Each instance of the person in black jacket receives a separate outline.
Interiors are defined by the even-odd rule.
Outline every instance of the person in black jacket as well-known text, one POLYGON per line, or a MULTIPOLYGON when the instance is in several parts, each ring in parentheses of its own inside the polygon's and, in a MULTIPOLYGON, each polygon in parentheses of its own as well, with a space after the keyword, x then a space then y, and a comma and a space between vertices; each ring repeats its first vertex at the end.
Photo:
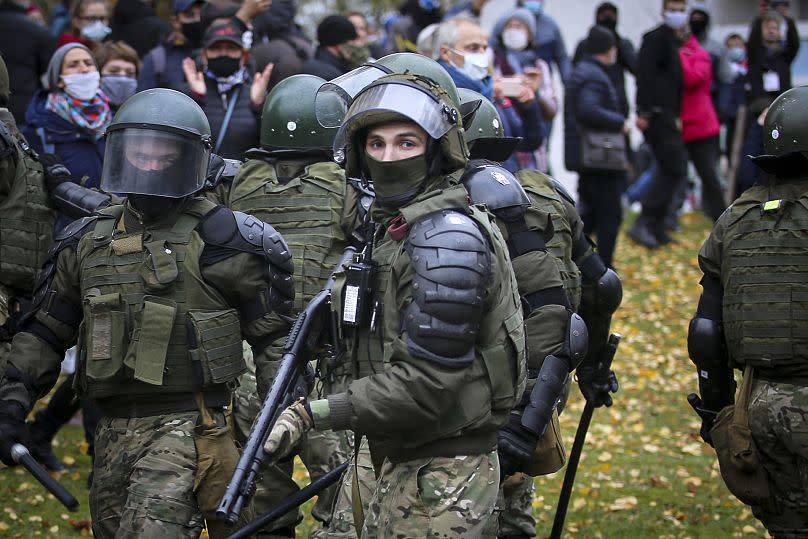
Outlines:
POLYGON ((36 91, 42 88, 40 78, 45 72, 55 48, 55 41, 46 29, 26 17, 25 8, 14 0, 0 0, 0 51, 6 63, 11 83, 11 94, 9 108, 18 124, 22 126, 28 105, 36 91))
POLYGON ((659 169, 642 201, 642 213, 628 231, 629 238, 648 248, 655 248, 672 241, 665 227, 665 218, 672 195, 682 182, 686 181, 687 165, 687 154, 681 135, 680 109, 683 90, 683 75, 678 51, 686 31, 688 17, 685 0, 663 0, 663 17, 665 22, 644 35, 638 57, 637 74, 637 127, 642 130, 654 154, 659 169))
POLYGON ((617 43, 613 33, 607 29, 597 25, 592 27, 585 42, 585 55, 576 63, 566 87, 565 100, 565 160, 567 169, 580 172, 578 187, 580 213, 585 225, 584 232, 589 236, 593 234, 597 236, 600 255, 606 265, 611 267, 618 232, 622 219, 621 196, 625 188, 625 172, 587 169, 582 165, 580 128, 608 132, 628 134, 629 128, 626 116, 621 110, 617 92, 609 75, 609 68, 617 62, 617 43))
POLYGON ((266 95, 267 84, 274 65, 269 63, 262 72, 251 74, 247 66, 249 52, 244 46, 241 29, 233 21, 213 24, 205 33, 201 58, 203 70, 199 72, 193 59, 187 57, 183 62, 183 69, 190 90, 189 94, 203 109, 210 123, 213 137, 213 152, 227 159, 243 159, 243 152, 259 145, 260 115, 266 95))
MULTIPOLYGON (((616 5, 610 2, 605 2, 596 7, 596 24, 610 30, 615 36, 617 47, 617 60, 615 64, 606 67, 607 72, 614 85, 617 94, 621 112, 627 116, 629 112, 629 104, 626 90, 625 73, 627 71, 636 76, 637 54, 634 46, 630 40, 620 36, 617 29, 619 11, 616 5)), ((587 54, 586 50, 587 42, 586 38, 578 42, 573 59, 573 64, 578 64, 587 54)))
POLYGON ((330 80, 339 76, 362 64, 369 56, 363 58, 355 56, 363 51, 368 54, 367 49, 359 43, 358 35, 354 26, 349 19, 341 15, 332 15, 325 18, 317 27, 317 35, 318 45, 313 57, 304 63, 302 67, 302 73, 318 76, 326 80, 330 80))
POLYGON ((171 30, 167 23, 159 17, 149 3, 142 0, 119 0, 115 6, 111 23, 112 31, 110 41, 123 41, 135 49, 139 57, 142 57, 159 44, 162 40, 171 30))

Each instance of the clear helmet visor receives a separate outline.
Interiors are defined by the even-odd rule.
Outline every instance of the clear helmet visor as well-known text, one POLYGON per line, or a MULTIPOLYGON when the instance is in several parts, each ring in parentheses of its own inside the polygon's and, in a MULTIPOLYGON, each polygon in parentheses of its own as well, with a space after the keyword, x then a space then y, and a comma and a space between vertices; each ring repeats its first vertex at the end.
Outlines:
POLYGON ((180 198, 199 191, 203 187, 206 176, 211 147, 200 139, 170 131, 145 128, 124 128, 108 132, 101 182, 102 190, 112 193, 138 194, 160 196, 171 198, 180 198))
POLYGON ((344 154, 348 135, 353 123, 361 118, 370 119, 376 111, 380 116, 393 113, 403 116, 418 125, 433 139, 439 139, 458 123, 458 114, 457 110, 418 86, 405 83, 393 82, 372 87, 357 96, 346 113, 346 117, 335 138, 334 147, 335 155, 344 154))
POLYGON ((353 99, 362 89, 383 76, 392 73, 387 67, 371 64, 365 64, 343 75, 323 84, 318 90, 315 99, 316 118, 322 127, 335 128, 340 126, 348 107, 353 99), (341 109, 342 116, 338 117, 333 111, 341 109), (341 101, 341 105, 336 104, 341 101))

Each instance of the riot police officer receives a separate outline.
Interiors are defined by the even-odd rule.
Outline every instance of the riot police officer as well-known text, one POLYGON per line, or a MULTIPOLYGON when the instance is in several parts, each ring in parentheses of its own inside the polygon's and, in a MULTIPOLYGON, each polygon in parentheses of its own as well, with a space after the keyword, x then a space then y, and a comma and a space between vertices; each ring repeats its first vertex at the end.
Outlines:
MULTIPOLYGON (((248 159, 236 175, 229 196, 231 209, 248 213, 276 226, 290 246, 295 267, 295 313, 299 312, 324 285, 347 246, 360 243, 362 215, 366 215, 372 199, 355 180, 347 183, 343 169, 333 161, 333 141, 344 112, 343 103, 326 94, 318 96, 317 91, 326 81, 313 75, 295 75, 282 81, 270 92, 264 105, 261 127, 261 146, 245 153, 248 159)), ((301 448, 301 457, 314 480, 348 458, 348 437, 346 432, 311 432, 301 448)), ((287 461, 264 470, 254 501, 256 512, 267 510, 298 490, 298 486, 292 479, 292 461, 287 461)), ((243 434, 247 434, 261 404, 255 392, 254 372, 249 372, 242 377, 236 393, 234 416, 243 434)), ((313 392, 314 398, 344 390, 350 368, 339 354, 319 364, 319 382, 313 392)), ((318 520, 328 526, 334 497, 335 486, 320 492, 311 513, 318 520)), ((271 530, 264 529, 261 534, 294 536, 294 527, 299 515, 292 512, 274 522, 271 530)), ((272 348, 274 360, 280 360, 285 333, 272 348)))
MULTIPOLYGON (((269 374, 261 339, 287 324, 275 314, 289 311, 293 295, 291 252, 274 228, 256 219, 193 196, 204 185, 210 150, 210 128, 202 110, 187 95, 159 88, 136 94, 121 107, 109 129, 101 186, 107 192, 128 194, 125 204, 106 207, 96 215, 73 222, 58 235, 35 292, 33 310, 25 317, 0 381, 0 458, 9 465, 11 443, 24 437, 23 422, 27 412, 55 383, 63 350, 80 340, 76 382, 79 392, 96 403, 104 415, 98 425, 90 503, 96 537, 197 537, 222 494, 215 486, 224 484, 238 456, 223 414, 236 378, 243 372, 242 337, 255 345, 259 378, 269 374)), ((224 531, 208 520, 210 535, 221 536, 224 531)))
POLYGON ((287 454, 306 430, 351 429, 367 437, 379 480, 364 523, 362 537, 423 536, 438 533, 479 537, 489 522, 497 497, 499 469, 496 453, 497 433, 523 391, 525 374, 523 322, 518 293, 503 238, 486 213, 470 205, 466 189, 459 182, 468 157, 457 104, 432 79, 412 74, 384 76, 362 90, 353 100, 335 142, 335 156, 344 158, 347 176, 363 176, 373 181, 376 196, 371 215, 381 225, 373 243, 371 290, 351 285, 362 281, 360 275, 346 271, 342 323, 355 328, 357 344, 353 349, 359 377, 343 392, 309 403, 297 402, 281 415, 264 448, 275 459, 287 454))
POLYGON ((752 508, 754 514, 776 538, 808 537, 808 496, 805 473, 808 456, 808 425, 804 409, 808 398, 808 334, 806 330, 808 287, 808 270, 804 258, 808 244, 808 180, 805 106, 808 102, 808 87, 798 87, 781 94, 768 109, 763 128, 765 154, 752 159, 770 178, 744 192, 719 218, 699 254, 703 291, 688 333, 688 352, 697 369, 701 400, 692 395, 690 400, 702 417, 702 437, 716 449, 723 478, 732 493, 752 508), (733 369, 745 372, 735 405, 733 369))

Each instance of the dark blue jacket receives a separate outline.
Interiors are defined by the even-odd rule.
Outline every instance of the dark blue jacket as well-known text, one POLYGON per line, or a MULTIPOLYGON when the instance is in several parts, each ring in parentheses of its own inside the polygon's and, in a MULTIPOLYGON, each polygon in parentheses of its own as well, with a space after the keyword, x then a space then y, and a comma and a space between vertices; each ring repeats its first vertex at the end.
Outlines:
POLYGON ((581 140, 578 125, 594 130, 613 132, 620 132, 626 118, 621 112, 617 93, 604 65, 590 57, 586 57, 575 65, 572 75, 566 87, 564 112, 565 118, 565 167, 570 170, 579 170, 581 158, 580 151, 581 140))
MULTIPOLYGON (((41 89, 33 98, 25 114, 25 124, 22 131, 31 147, 38 153, 56 153, 71 173, 73 183, 80 183, 86 177, 83 185, 89 188, 99 188, 105 148, 104 138, 96 140, 92 136, 53 112, 46 110, 47 91, 41 89)), ((56 232, 72 220, 60 216, 56 224, 56 232)))
POLYGON ((187 57, 194 57, 196 51, 186 44, 177 46, 173 41, 167 41, 153 49, 143 57, 142 67, 139 74, 137 92, 153 88, 167 88, 187 92, 188 88, 182 66, 183 60, 187 57))

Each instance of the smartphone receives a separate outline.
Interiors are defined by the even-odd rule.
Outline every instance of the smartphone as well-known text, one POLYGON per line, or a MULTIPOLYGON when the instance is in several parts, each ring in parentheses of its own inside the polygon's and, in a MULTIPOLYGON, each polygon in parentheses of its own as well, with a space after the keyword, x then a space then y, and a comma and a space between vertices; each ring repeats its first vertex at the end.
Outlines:
POLYGON ((504 97, 518 97, 522 92, 524 88, 524 85, 520 77, 504 77, 498 81, 504 97))

